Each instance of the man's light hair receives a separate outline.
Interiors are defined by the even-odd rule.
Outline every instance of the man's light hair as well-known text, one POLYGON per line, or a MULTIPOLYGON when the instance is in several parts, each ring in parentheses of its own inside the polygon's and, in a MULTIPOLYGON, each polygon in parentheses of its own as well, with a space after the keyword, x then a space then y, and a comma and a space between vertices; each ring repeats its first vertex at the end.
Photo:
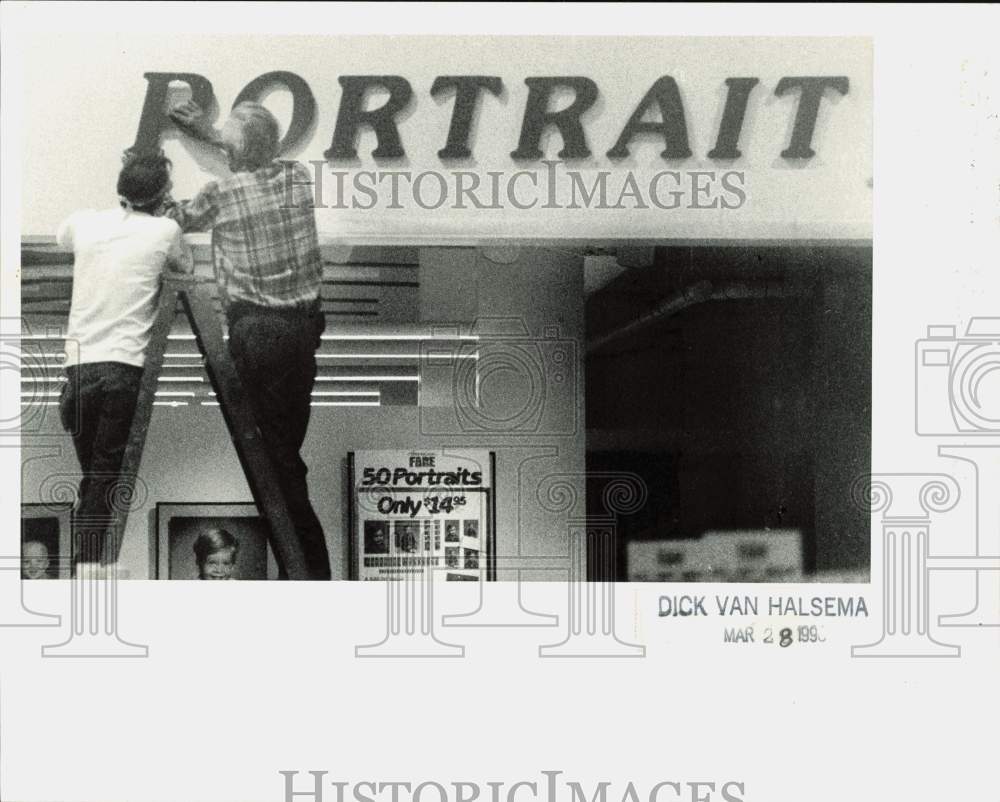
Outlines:
POLYGON ((277 157, 280 144, 280 127, 274 115, 261 104, 247 101, 239 104, 233 108, 230 116, 239 122, 239 131, 237 140, 234 144, 234 155, 237 161, 252 170, 264 167, 277 157))

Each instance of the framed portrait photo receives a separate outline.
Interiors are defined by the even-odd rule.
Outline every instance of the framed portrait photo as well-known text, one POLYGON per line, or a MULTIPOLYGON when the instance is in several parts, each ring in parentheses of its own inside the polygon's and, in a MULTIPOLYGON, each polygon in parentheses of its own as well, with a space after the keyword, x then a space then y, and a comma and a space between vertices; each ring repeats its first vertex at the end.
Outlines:
POLYGON ((150 576, 157 579, 216 580, 265 580, 278 578, 278 567, 268 543, 268 526, 253 503, 161 503, 156 508, 155 548, 151 549, 150 576))
POLYGON ((71 577, 72 537, 71 532, 73 507, 71 503, 56 503, 50 504, 29 503, 21 505, 21 575, 23 579, 44 579, 67 578, 71 577))

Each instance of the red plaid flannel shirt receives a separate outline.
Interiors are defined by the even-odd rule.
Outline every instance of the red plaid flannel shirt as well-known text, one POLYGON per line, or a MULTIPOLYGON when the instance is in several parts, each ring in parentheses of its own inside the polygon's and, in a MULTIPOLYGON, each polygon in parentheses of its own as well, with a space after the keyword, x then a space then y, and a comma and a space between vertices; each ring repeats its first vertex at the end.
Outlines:
POLYGON ((322 277, 322 263, 319 250, 309 170, 298 162, 275 162, 254 172, 241 172, 224 179, 208 183, 192 200, 175 204, 166 211, 186 232, 211 230, 214 267, 224 305, 243 300, 261 306, 285 308, 307 306, 319 296, 322 277))

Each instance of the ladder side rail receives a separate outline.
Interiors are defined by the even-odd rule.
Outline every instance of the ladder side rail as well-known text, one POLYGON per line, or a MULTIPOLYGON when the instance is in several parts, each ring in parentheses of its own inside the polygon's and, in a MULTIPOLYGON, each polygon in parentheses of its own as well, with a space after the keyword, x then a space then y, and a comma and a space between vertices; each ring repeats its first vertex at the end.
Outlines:
POLYGON ((111 507, 112 519, 108 528, 106 550, 116 563, 119 559, 131 505, 135 495, 135 489, 152 414, 154 400, 168 342, 168 337, 175 317, 178 293, 192 280, 187 278, 165 276, 160 291, 157 310, 145 355, 144 364, 136 406, 119 474, 119 486, 113 489, 114 496, 111 507))
POLYGON ((304 552, 298 540, 273 463, 223 338, 221 325, 210 294, 210 282, 198 281, 179 292, 181 301, 190 321, 198 346, 206 361, 206 370, 227 426, 256 505, 269 525, 272 547, 290 579, 310 579, 304 552))

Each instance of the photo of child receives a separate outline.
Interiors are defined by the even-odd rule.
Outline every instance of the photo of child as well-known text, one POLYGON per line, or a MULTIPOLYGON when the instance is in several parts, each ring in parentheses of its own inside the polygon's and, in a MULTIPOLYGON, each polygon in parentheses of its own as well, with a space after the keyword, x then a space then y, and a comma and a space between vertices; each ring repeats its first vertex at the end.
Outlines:
POLYGON ((159 508, 160 530, 159 558, 150 573, 160 579, 221 580, 266 580, 272 575, 269 568, 268 526, 265 520, 254 514, 257 510, 251 505, 212 505, 160 504, 159 508), (204 514, 216 510, 219 514, 204 514))
POLYGON ((199 534, 193 545, 199 580, 231 580, 236 578, 237 558, 240 542, 227 530, 220 528, 213 528, 199 534))

